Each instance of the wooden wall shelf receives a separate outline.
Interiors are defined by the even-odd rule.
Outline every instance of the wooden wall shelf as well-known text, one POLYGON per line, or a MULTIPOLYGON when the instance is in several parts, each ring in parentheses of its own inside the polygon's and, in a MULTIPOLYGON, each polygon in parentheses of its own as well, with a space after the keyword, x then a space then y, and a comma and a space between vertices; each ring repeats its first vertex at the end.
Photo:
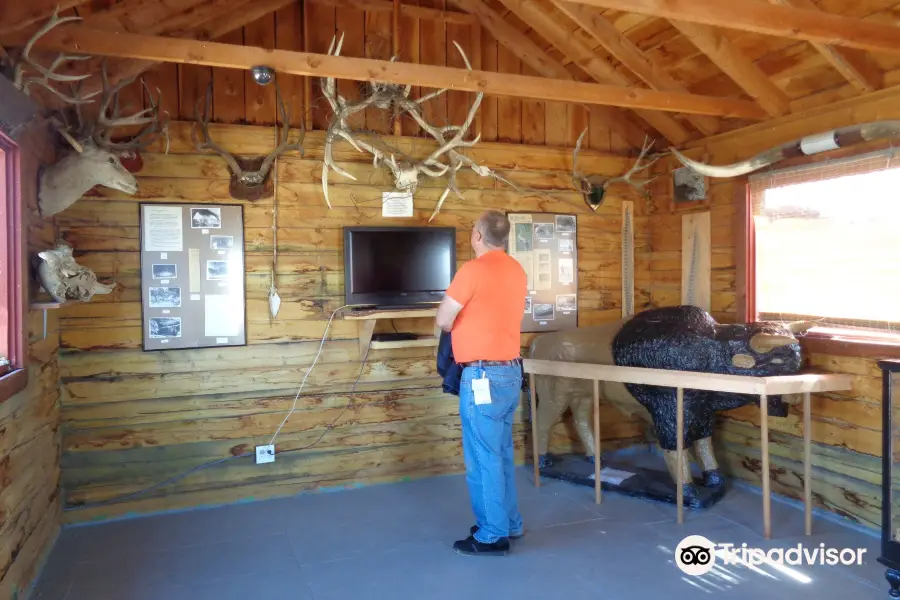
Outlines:
POLYGON ((401 309, 393 310, 380 309, 369 311, 357 311, 344 317, 345 320, 351 320, 360 321, 359 332, 359 357, 363 357, 369 349, 375 350, 420 347, 438 347, 441 330, 435 326, 433 337, 421 337, 417 339, 409 340, 383 341, 371 341, 378 320, 413 318, 434 318, 437 313, 437 308, 426 308, 424 309, 401 309))

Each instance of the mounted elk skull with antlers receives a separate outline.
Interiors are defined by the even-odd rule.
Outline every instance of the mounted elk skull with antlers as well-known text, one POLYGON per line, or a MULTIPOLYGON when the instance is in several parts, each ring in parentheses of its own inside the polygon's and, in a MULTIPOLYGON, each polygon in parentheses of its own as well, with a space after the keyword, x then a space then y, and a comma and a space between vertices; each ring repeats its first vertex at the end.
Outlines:
POLYGON ((302 144, 305 137, 305 127, 301 126, 301 137, 294 143, 289 143, 291 116, 291 111, 287 109, 281 95, 277 80, 274 81, 278 110, 283 124, 279 135, 276 122, 276 132, 279 144, 266 156, 248 157, 234 156, 213 140, 209 132, 209 124, 213 93, 213 77, 210 78, 205 97, 200 99, 195 107, 195 120, 192 124, 191 135, 197 150, 211 150, 219 155, 226 163, 231 173, 229 192, 232 197, 243 200, 257 200, 272 193, 268 175, 276 158, 286 152, 296 150, 303 156, 302 144), (199 127, 201 138, 196 135, 199 127), (202 115, 199 109, 203 102, 202 115))
MULTIPOLYGON (((473 121, 485 94, 478 92, 463 124, 436 127, 428 123, 422 115, 422 104, 446 92, 443 88, 412 101, 409 97, 411 87, 370 81, 368 93, 361 99, 351 103, 338 93, 334 78, 325 78, 322 83, 323 93, 334 113, 326 134, 322 175, 323 192, 327 205, 331 208, 328 187, 329 170, 356 181, 354 176, 334 163, 333 144, 339 138, 345 140, 358 151, 373 154, 373 166, 386 165, 394 178, 394 186, 397 191, 412 193, 417 189, 420 175, 433 178, 447 176, 447 184, 429 220, 433 220, 451 191, 462 199, 462 195, 457 186, 456 175, 463 168, 469 168, 480 176, 504 180, 486 166, 480 165, 457 150, 474 146, 480 139, 480 134, 470 141, 463 140, 473 121), (393 153, 362 140, 349 124, 350 117, 370 107, 392 109, 399 115, 406 114, 437 142, 438 148, 420 161, 405 157, 398 161, 393 153)), ((343 34, 339 41, 333 38, 328 54, 336 56, 340 54, 343 40, 343 34)), ((465 53, 457 42, 453 42, 470 72, 472 67, 465 53)))
POLYGON ((620 176, 610 177, 595 175, 585 175, 578 170, 577 162, 583 139, 589 130, 585 128, 578 138, 573 154, 573 182, 576 188, 581 192, 585 202, 594 213, 603 203, 607 189, 612 183, 623 182, 628 184, 649 199, 649 194, 645 187, 657 177, 637 181, 633 180, 632 176, 651 167, 663 155, 658 155, 647 162, 642 163, 646 154, 652 147, 654 142, 646 138, 640 153, 634 164, 627 172, 620 176))
POLYGON ((55 72, 59 67, 69 61, 81 61, 92 57, 60 54, 45 68, 30 56, 34 43, 57 25, 81 19, 77 17, 59 18, 58 12, 28 40, 15 64, 14 84, 28 96, 30 85, 37 85, 50 92, 73 110, 78 122, 75 126, 66 126, 70 119, 63 111, 51 119, 72 149, 54 164, 43 169, 40 177, 39 206, 42 215, 51 216, 66 209, 97 184, 131 194, 137 193, 137 183, 134 177, 123 165, 120 159, 127 154, 133 154, 153 141, 167 129, 159 117, 159 103, 161 93, 155 101, 147 89, 150 107, 126 118, 120 115, 119 92, 136 78, 124 79, 110 87, 105 60, 101 71, 102 90, 86 95, 80 95, 80 86, 92 74, 68 75, 55 72), (81 105, 94 102, 91 98, 101 93, 101 105, 96 119, 84 120, 81 105), (118 127, 142 127, 128 142, 113 142, 112 130, 118 127), (71 93, 63 92, 53 86, 51 82, 69 83, 71 87, 71 93), (25 76, 28 70, 35 71, 37 75, 25 76))

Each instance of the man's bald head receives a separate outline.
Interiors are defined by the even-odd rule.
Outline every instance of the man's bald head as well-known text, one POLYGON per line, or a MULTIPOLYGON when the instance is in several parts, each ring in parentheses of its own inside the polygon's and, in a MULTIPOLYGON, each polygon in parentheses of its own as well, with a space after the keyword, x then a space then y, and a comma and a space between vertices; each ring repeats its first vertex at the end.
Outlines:
POLYGON ((489 210, 482 214, 477 221, 475 226, 481 234, 485 244, 492 248, 505 248, 506 246, 511 227, 507 216, 499 211, 489 210))

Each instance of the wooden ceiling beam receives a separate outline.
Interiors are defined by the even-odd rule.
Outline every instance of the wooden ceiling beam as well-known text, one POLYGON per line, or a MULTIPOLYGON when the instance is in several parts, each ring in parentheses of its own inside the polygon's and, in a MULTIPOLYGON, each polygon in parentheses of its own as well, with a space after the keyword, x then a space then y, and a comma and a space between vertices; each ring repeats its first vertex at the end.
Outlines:
MULTIPOLYGON (((552 0, 555 6, 568 16, 599 43, 615 58, 653 89, 683 93, 689 92, 668 73, 643 52, 623 34, 597 9, 564 0, 552 0)), ((719 131, 719 123, 715 118, 699 115, 689 115, 687 119, 705 135, 711 135, 719 131)))
POLYGON ((815 10, 776 5, 759 0, 572 0, 581 4, 667 19, 779 37, 861 49, 867 51, 900 54, 900 27, 877 22, 831 14, 815 10))
MULTIPOLYGON (((598 83, 627 86, 631 83, 609 63, 600 57, 586 44, 577 38, 558 21, 532 0, 501 0, 499 1, 557 49, 570 61, 580 68, 598 83)), ((673 144, 680 145, 690 139, 691 135, 683 126, 670 116, 660 112, 637 109, 636 114, 673 144)))
MULTIPOLYGON (((400 4, 400 15, 411 18, 436 21, 450 24, 469 25, 478 25, 478 20, 471 15, 463 12, 443 10, 408 4, 400 4)), ((393 12, 393 2, 389 0, 312 0, 313 2, 339 8, 354 8, 368 12, 393 12)))
MULTIPOLYGON (((882 87, 884 77, 881 71, 868 56, 850 49, 842 48, 818 42, 810 42, 815 50, 836 70, 861 93, 866 93, 876 91, 882 87)), ((810 10, 820 10, 813 0, 769 0, 774 4, 810 10)))
POLYGON ((772 116, 778 116, 788 113, 790 109, 790 100, 786 93, 776 86, 766 74, 747 58, 727 39, 726 34, 713 27, 675 20, 671 20, 671 24, 676 28, 715 64, 772 116))
POLYGON ((0 35, 4 36, 29 26, 35 23, 46 21, 52 16, 57 9, 62 13, 67 10, 86 4, 90 0, 5 0, 0 8, 0 35))
POLYGON ((765 118, 765 113, 754 104, 746 101, 658 91, 641 88, 596 84, 481 71, 470 71, 466 69, 282 50, 273 50, 257 47, 99 30, 76 24, 68 24, 50 32, 37 42, 37 47, 48 50, 151 61, 203 65, 213 67, 248 69, 255 65, 268 65, 277 71, 289 74, 316 77, 330 77, 361 81, 373 81, 475 92, 501 96, 582 103, 586 104, 755 119, 765 118))

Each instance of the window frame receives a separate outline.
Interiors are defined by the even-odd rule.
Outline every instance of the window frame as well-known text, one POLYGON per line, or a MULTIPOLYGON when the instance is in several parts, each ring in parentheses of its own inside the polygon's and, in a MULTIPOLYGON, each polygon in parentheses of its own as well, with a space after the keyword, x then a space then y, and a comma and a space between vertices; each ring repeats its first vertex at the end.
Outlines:
MULTIPOLYGON (((739 322, 751 322, 759 320, 756 305, 756 274, 755 229, 752 210, 751 188, 748 178, 735 184, 735 202, 737 206, 735 213, 735 230, 738 236, 736 243, 736 265, 737 269, 736 282, 736 311, 739 322)), ((874 339, 862 335, 854 336, 851 329, 839 335, 814 328, 801 338, 801 344, 807 351, 816 353, 869 358, 900 358, 900 338, 895 342, 874 339)))
POLYGON ((0 252, 6 252, 8 272, 0 275, 0 294, 5 294, 9 301, 8 323, 9 367, 0 367, 0 402, 4 402, 27 387, 27 376, 24 332, 25 328, 25 309, 27 290, 25 283, 24 214, 22 203, 20 172, 20 147, 11 139, 0 131, 0 167, 2 171, 0 207, 0 227, 6 240, 0 240, 0 252))

